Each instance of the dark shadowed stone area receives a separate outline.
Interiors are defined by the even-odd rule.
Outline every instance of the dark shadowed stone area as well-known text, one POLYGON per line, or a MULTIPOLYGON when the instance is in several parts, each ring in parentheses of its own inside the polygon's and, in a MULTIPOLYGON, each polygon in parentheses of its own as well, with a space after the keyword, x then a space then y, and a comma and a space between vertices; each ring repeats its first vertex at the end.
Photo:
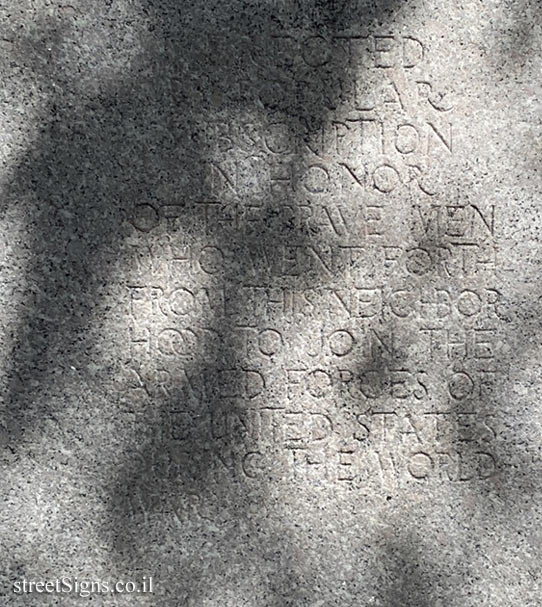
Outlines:
POLYGON ((387 1, 7 0, 0 2, 0 223, 0 454, 0 606, 212 607, 539 607, 542 603, 542 369, 542 115, 541 8, 538 0, 387 1), (29 581, 50 585, 21 591, 29 581), (120 580, 132 594, 112 586, 120 580))

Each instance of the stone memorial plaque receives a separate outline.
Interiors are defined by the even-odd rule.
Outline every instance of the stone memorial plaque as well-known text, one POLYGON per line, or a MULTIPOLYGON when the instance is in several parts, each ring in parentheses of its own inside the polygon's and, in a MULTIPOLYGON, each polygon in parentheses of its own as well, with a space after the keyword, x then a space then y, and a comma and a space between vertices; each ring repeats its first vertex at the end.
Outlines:
POLYGON ((1 605, 79 605, 177 607, 539 607, 542 603, 542 373, 539 361, 542 351, 541 5, 535 0, 440 2, 435 0, 210 2, 162 0, 6 0, 1 3, 1 315, 1 605))

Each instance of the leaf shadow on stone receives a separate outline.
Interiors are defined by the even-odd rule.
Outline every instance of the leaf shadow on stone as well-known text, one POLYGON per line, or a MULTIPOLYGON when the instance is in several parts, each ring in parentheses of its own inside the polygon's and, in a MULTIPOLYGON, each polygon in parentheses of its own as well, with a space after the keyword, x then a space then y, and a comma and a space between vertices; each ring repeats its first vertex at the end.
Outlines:
MULTIPOLYGON (((70 367, 84 369, 94 345, 91 329, 111 270, 122 256, 122 233, 140 202, 164 203, 155 186, 175 172, 175 163, 183 159, 190 168, 184 189, 197 188, 202 165, 209 161, 209 150, 193 144, 200 123, 229 103, 241 111, 255 103, 258 110, 278 112, 288 126, 288 137, 296 139, 300 122, 310 139, 336 101, 333 90, 296 89, 289 98, 262 87, 275 78, 268 61, 254 61, 252 42, 257 27, 260 48, 272 47, 271 15, 238 14, 231 6, 213 22, 210 7, 192 26, 180 20, 174 7, 168 12, 153 14, 156 37, 165 39, 160 55, 142 58, 140 74, 111 90, 82 99, 65 88, 53 98, 42 120, 43 127, 37 145, 22 159, 6 198, 28 197, 33 216, 30 238, 32 253, 26 276, 29 294, 24 306, 26 311, 15 330, 7 403, 7 423, 12 450, 25 445, 25 436, 50 414, 46 396, 59 390, 70 367), (261 93, 255 102, 229 92, 230 76, 216 57, 238 61, 236 69, 261 93), (208 49, 209 32, 202 35, 199 27, 208 20, 218 47, 208 49), (185 79, 169 78, 179 68, 185 79)), ((242 370, 246 363, 236 347, 221 340, 201 348, 190 368, 196 384, 205 383, 205 394, 191 394, 190 382, 173 378, 160 398, 142 386, 144 407, 153 409, 158 422, 147 442, 123 466, 110 487, 111 519, 104 524, 103 532, 123 563, 118 568, 144 569, 155 537, 146 530, 166 512, 171 524, 192 525, 200 534, 211 524, 222 528, 213 539, 224 542, 226 554, 245 554, 248 549, 258 550, 259 542, 289 546, 276 521, 265 532, 266 517, 252 511, 271 500, 270 488, 250 489, 238 478, 222 484, 211 481, 213 462, 224 460, 224 452, 237 450, 244 431, 241 426, 238 442, 228 436, 212 442, 200 418, 214 409, 223 386, 216 384, 225 366, 242 370), (239 534, 240 524, 249 526, 250 543, 242 547, 247 535, 239 534), (186 407, 192 396, 195 408, 186 407)), ((259 232, 246 223, 233 233, 217 234, 216 246, 258 255, 262 243, 274 248, 295 242, 299 246, 314 245, 314 234, 282 225, 275 231, 259 232)), ((341 30, 341 12, 334 3, 304 3, 290 26, 316 32, 341 30)), ((183 583, 192 601, 206 582, 193 559, 195 551, 179 555, 178 563, 188 573, 183 583)), ((383 19, 396 3, 390 2, 367 9, 364 26, 383 19)), ((269 221, 278 200, 271 194, 260 207, 260 223, 269 221)), ((224 318, 205 318, 208 328, 223 334, 224 318)), ((200 219, 188 204, 183 221, 196 224, 200 219)), ((401 593, 389 580, 389 600, 398 603, 401 593)), ((66 87, 70 77, 59 70, 50 75, 66 87)), ((239 308, 248 306, 241 289, 235 295, 239 308)), ((235 398, 225 401, 233 414, 237 408, 235 398)), ((412 586, 414 594, 431 581, 426 580, 412 586)), ((281 276, 262 276, 271 286, 281 276)), ((270 568, 280 578, 280 562, 270 568)), ((381 361, 376 357, 372 365, 381 370, 381 361)), ((237 277, 224 275, 224 283, 237 277)), ((420 575, 415 565, 412 577, 420 575)), ((236 271, 244 272, 242 261, 236 271)), ((157 9, 149 3, 150 14, 157 9)))

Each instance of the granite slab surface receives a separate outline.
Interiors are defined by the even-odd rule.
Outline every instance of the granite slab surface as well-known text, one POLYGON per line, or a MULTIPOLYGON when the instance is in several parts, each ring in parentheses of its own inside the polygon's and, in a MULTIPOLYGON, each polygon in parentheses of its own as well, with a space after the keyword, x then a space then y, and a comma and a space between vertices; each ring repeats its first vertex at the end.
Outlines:
POLYGON ((285 607, 538 607, 542 604, 542 52, 542 10, 538 0, 388 1, 4 0, 0 2, 0 466, 0 606, 285 607))

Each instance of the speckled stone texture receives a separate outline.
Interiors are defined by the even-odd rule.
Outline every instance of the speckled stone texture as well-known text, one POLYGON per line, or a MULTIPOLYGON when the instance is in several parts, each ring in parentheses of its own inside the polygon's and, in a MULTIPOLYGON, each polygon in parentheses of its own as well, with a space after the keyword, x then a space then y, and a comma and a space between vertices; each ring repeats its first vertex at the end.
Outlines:
POLYGON ((4 0, 0 2, 0 223, 0 350, 1 410, 0 606, 74 605, 168 607, 537 607, 542 604, 541 228, 542 22, 538 0, 349 1, 4 0), (154 593, 19 593, 16 582, 60 579, 139 582, 152 576, 154 593))

